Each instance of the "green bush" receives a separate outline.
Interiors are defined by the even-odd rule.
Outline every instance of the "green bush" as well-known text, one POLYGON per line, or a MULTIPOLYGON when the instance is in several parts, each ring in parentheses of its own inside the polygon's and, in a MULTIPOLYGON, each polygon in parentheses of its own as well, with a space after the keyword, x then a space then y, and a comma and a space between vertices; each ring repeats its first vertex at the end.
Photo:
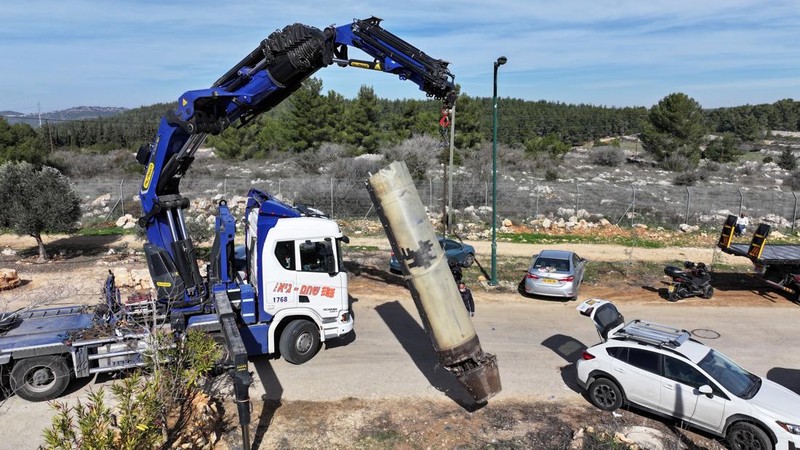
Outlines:
POLYGON ((589 155, 589 161, 593 164, 602 166, 615 167, 621 165, 625 160, 624 151, 618 147, 608 146, 600 146, 602 147, 597 147, 592 150, 589 155))
POLYGON ((172 448, 179 442, 191 442, 199 438, 209 441, 210 435, 208 427, 217 424, 207 424, 194 404, 208 390, 208 375, 221 354, 216 342, 202 331, 191 330, 176 341, 169 334, 153 333, 151 343, 157 350, 150 354, 147 371, 137 371, 111 385, 114 407, 107 405, 104 389, 90 393, 88 401, 84 403, 79 400, 75 406, 70 406, 65 402, 50 403, 57 412, 53 418, 51 427, 43 432, 46 448, 57 449, 105 450, 110 449, 131 450, 161 448, 172 448))
POLYGON ((700 178, 696 171, 689 171, 678 174, 673 181, 673 184, 677 186, 691 186, 695 185, 700 178))

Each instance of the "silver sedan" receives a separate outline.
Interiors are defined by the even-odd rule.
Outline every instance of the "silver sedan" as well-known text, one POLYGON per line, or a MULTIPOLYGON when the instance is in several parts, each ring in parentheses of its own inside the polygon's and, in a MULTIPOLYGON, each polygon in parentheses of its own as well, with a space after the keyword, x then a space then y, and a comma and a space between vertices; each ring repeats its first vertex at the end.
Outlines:
POLYGON ((544 250, 538 254, 533 256, 531 264, 526 274, 524 282, 524 289, 527 294, 570 298, 571 299, 577 298, 581 281, 583 277, 586 260, 580 257, 573 252, 557 250, 544 250))

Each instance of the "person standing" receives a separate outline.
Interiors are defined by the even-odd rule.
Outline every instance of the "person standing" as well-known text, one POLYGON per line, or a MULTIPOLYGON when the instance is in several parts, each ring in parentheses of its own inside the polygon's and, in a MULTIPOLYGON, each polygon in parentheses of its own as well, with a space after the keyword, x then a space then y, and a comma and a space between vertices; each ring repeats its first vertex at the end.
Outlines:
POLYGON ((475 309, 473 297, 470 289, 467 288, 464 282, 459 282, 458 287, 461 296, 465 306, 471 317, 473 317, 475 309))

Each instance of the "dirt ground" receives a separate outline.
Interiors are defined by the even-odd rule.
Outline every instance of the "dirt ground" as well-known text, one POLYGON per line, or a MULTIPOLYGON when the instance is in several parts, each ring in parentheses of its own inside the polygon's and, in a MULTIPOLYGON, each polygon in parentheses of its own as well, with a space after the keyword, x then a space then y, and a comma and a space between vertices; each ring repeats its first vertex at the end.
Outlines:
MULTIPOLYGON (((712 439, 685 431, 671 424, 629 411, 601 414, 586 402, 577 404, 546 402, 512 401, 492 402, 489 406, 474 410, 450 403, 410 399, 367 399, 348 398, 334 402, 274 401, 253 402, 253 448, 380 448, 412 449, 417 448, 567 448, 579 430, 588 426, 599 432, 625 431, 637 426, 647 426, 662 433, 670 448, 717 449, 722 447, 712 439)), ((0 254, 0 268, 13 268, 19 272, 23 285, 16 289, 0 292, 0 311, 8 311, 31 305, 94 304, 100 299, 100 289, 109 269, 119 267, 134 269, 147 268, 140 250, 142 244, 131 236, 87 237, 54 236, 45 240, 56 256, 46 263, 36 263, 32 239, 0 234, 0 250, 13 249, 17 254, 0 254)), ((402 278, 386 272, 385 238, 352 238, 351 246, 376 246, 380 251, 354 251, 350 253, 350 290, 354 296, 376 304, 403 295, 406 289, 402 278)), ((659 274, 630 278, 619 272, 607 274, 603 282, 587 283, 582 289, 580 298, 609 298, 618 303, 664 302, 666 278, 659 274)), ((715 294, 712 303, 719 307, 748 305, 772 308, 796 307, 783 296, 737 272, 721 272, 714 275, 715 294)), ((592 261, 665 261, 680 259, 711 260, 713 250, 701 247, 687 247, 668 251, 632 250, 621 246, 581 244, 581 255, 592 261)), ((513 285, 482 290, 481 302, 525 301, 513 285)), ((237 448, 239 435, 235 425, 235 407, 229 403, 224 406, 232 426, 219 442, 218 448, 237 448)), ((499 243, 499 255, 530 256, 535 250, 533 244, 499 243)), ((610 448, 609 439, 589 432, 577 448, 610 448)), ((485 243, 475 242, 479 260, 488 252, 485 243)), ((685 306, 707 305, 709 300, 685 299, 685 306)))

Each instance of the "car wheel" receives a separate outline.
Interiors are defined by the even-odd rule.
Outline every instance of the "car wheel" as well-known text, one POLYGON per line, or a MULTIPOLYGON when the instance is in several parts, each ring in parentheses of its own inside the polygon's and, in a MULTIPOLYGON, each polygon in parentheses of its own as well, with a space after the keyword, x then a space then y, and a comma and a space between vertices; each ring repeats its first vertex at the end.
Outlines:
POLYGON ((34 402, 49 400, 56 398, 64 392, 70 382, 71 374, 67 365, 65 358, 58 356, 46 356, 21 360, 16 363, 10 372, 12 390, 20 397, 26 400, 34 402))
POLYGON ((299 365, 308 361, 315 355, 319 348, 320 340, 318 327, 313 323, 307 320, 294 320, 288 324, 281 334, 279 345, 280 354, 288 363, 299 365))
POLYGON ((621 407, 623 403, 623 395, 621 390, 615 382, 605 378, 599 378, 590 385, 588 391, 589 399, 595 406, 604 411, 613 411, 621 407))
POLYGON ((467 254, 464 259, 463 263, 462 264, 463 267, 467 268, 471 267, 474 263, 475 262, 475 258, 473 254, 467 254))
POLYGON ((728 444, 732 450, 750 450, 773 449, 772 442, 764 431, 754 424, 746 422, 739 422, 731 426, 726 438, 728 444))
POLYGON ((703 291, 701 297, 705 299, 710 299, 713 295, 714 291, 713 287, 709 286, 707 286, 703 291))

